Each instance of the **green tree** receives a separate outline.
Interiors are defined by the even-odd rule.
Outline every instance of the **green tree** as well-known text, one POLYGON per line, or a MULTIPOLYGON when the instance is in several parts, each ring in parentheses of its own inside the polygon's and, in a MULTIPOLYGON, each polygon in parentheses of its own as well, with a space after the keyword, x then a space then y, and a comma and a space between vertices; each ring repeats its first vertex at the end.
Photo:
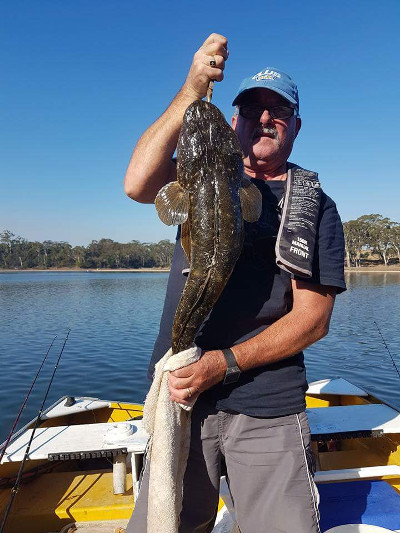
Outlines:
POLYGON ((380 256, 386 267, 388 262, 391 247, 392 247, 390 231, 393 223, 390 219, 379 214, 373 214, 369 215, 364 215, 357 219, 367 225, 367 244, 371 247, 372 251, 380 256))
POLYGON ((75 246, 71 251, 71 255, 73 259, 75 266, 78 268, 84 267, 84 265, 86 258, 86 251, 85 247, 81 246, 75 246))
POLYGON ((346 262, 348 267, 353 266, 359 267, 360 265, 362 249, 366 246, 368 238, 368 229, 367 224, 359 219, 356 219, 343 223, 344 234, 345 238, 345 244, 346 262))
POLYGON ((94 240, 92 240, 90 244, 87 246, 86 251, 86 256, 83 264, 84 268, 99 268, 99 254, 98 241, 94 240))
POLYGON ((0 247, 1 259, 3 268, 12 268, 12 259, 13 249, 15 242, 15 236, 12 232, 8 230, 4 230, 0 235, 0 247))
POLYGON ((157 267, 165 267, 171 264, 174 248, 174 244, 167 240, 162 240, 157 243, 152 245, 152 254, 156 263, 157 267))
POLYGON ((17 264, 17 267, 22 269, 28 267, 28 264, 30 252, 30 247, 29 242, 21 237, 15 237, 13 245, 13 262, 17 264))
POLYGON ((393 222, 391 227, 389 231, 391 244, 394 249, 396 252, 398 260, 400 264, 400 223, 396 222, 393 222))
POLYGON ((122 263, 124 268, 140 268, 142 264, 143 249, 142 245, 138 240, 134 240, 124 245, 122 263))

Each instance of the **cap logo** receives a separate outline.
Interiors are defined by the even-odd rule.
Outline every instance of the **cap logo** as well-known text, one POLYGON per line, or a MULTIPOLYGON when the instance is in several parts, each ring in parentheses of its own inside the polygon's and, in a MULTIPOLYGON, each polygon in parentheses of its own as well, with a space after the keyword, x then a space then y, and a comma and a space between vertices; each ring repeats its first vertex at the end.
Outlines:
POLYGON ((266 69, 265 71, 261 71, 252 77, 252 79, 256 81, 267 80, 273 80, 281 78, 281 74, 277 72, 272 70, 266 69))

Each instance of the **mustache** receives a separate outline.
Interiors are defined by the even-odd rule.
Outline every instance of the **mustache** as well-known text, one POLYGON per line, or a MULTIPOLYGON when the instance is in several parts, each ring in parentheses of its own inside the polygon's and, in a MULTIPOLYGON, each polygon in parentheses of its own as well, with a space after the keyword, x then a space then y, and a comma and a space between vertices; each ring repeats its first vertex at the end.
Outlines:
POLYGON ((269 126, 264 127, 260 126, 255 129, 255 130, 252 137, 253 139, 260 136, 265 135, 269 135, 278 140, 279 136, 277 131, 275 127, 269 126))

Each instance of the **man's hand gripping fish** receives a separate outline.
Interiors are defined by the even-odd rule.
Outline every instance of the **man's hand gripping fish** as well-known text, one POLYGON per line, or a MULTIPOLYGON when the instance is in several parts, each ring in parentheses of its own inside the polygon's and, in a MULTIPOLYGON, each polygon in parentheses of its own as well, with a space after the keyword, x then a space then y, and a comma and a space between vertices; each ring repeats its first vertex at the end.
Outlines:
POLYGON ((155 203, 160 219, 168 225, 182 224, 181 233, 181 242, 190 263, 190 272, 175 314, 172 333, 172 347, 156 366, 155 378, 146 401, 144 413, 144 426, 152 437, 150 447, 150 477, 148 517, 148 533, 177 533, 182 501, 182 484, 188 455, 190 439, 190 412, 169 399, 167 370, 172 371, 198 361, 202 351, 194 345, 196 334, 216 303, 226 284, 240 255, 243 243, 243 220, 254 223, 260 217, 262 197, 257 187, 244 177, 241 147, 236 135, 217 107, 210 103, 200 100, 190 104, 185 113, 177 148, 177 181, 169 183, 159 191, 155 203))

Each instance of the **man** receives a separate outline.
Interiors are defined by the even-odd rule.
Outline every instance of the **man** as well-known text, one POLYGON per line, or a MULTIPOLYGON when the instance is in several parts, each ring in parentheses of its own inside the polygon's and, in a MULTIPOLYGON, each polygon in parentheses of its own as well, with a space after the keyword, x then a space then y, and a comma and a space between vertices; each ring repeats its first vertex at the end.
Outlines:
MULTIPOLYGON (((336 293, 344 290, 343 265, 344 244, 341 224, 334 202, 322 193, 318 216, 317 237, 312 277, 307 280, 276 267, 275 246, 280 217, 279 202, 283 199, 289 166, 287 161, 301 126, 297 88, 289 76, 275 69, 265 69, 244 81, 233 103, 238 109, 231 121, 243 149, 245 172, 259 188, 263 198, 263 211, 258 223, 246 224, 244 248, 228 284, 195 340, 205 353, 197 363, 169 374, 169 386, 172 400, 184 404, 196 397, 192 418, 191 448, 184 483, 180 533, 211 532, 217 511, 221 468, 225 469, 241 533, 318 533, 318 496, 312 478, 310 438, 306 415, 304 394, 307 387, 302 350, 327 334, 336 293), (227 385, 225 378, 228 367, 236 375, 237 381, 227 385)), ((210 79, 221 81, 228 54, 227 41, 222 35, 212 34, 196 53, 185 83, 167 110, 144 134, 135 148, 125 179, 125 190, 130 197, 141 202, 153 202, 158 190, 166 183, 176 179, 176 167, 172 157, 175 150, 184 112, 190 103, 205 96, 210 79)), ((187 266, 178 235, 160 329, 150 366, 150 375, 155 364, 170 347, 173 316, 186 278, 182 273, 187 266)), ((146 532, 146 471, 137 504, 127 531, 131 533, 146 532)))

